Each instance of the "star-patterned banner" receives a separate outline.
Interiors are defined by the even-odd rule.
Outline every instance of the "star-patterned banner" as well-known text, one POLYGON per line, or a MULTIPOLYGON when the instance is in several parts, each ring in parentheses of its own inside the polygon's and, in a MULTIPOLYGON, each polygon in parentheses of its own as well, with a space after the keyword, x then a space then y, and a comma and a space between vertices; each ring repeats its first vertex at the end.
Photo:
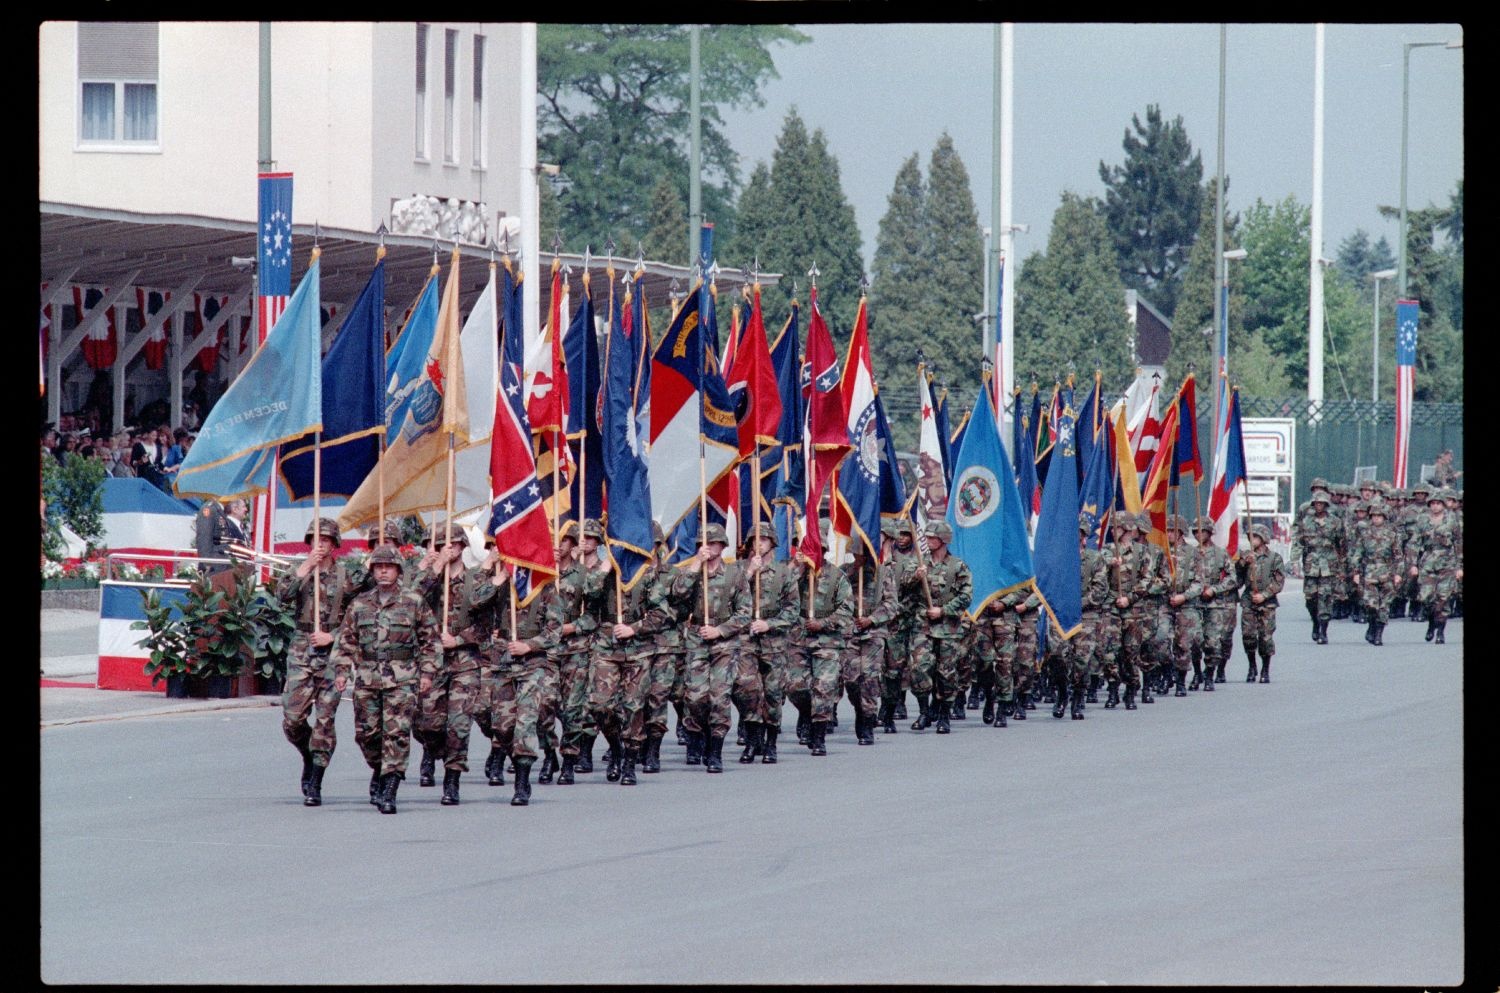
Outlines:
POLYGON ((1406 487, 1411 413, 1414 391, 1414 377, 1418 326, 1419 304, 1414 300, 1398 300, 1396 307, 1396 423, 1393 481, 1395 486, 1402 488, 1406 487))

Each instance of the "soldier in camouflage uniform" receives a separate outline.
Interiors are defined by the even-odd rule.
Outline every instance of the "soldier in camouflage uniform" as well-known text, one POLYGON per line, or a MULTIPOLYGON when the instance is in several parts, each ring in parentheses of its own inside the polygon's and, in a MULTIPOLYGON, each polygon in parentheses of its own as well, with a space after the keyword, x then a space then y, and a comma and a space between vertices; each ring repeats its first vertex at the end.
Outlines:
POLYGON ((1275 653, 1274 636, 1276 621, 1277 595, 1284 588, 1285 572, 1281 556, 1269 547, 1270 531, 1263 524, 1250 528, 1251 547, 1241 554, 1237 565, 1242 593, 1241 636, 1249 664, 1246 682, 1254 682, 1256 678, 1256 655, 1261 659, 1260 683, 1268 683, 1270 660, 1275 653))
POLYGON ((282 703, 284 734, 303 757, 302 788, 305 806, 321 805, 321 782, 336 745, 335 718, 341 694, 335 691, 331 649, 348 601, 357 591, 347 583, 344 571, 333 564, 333 551, 341 544, 337 522, 321 517, 310 524, 305 538, 311 553, 278 587, 278 598, 295 620, 295 630, 287 654, 287 666, 282 703), (314 583, 319 587, 317 617, 314 616, 314 583))
MULTIPOLYGON (((1403 555, 1410 561, 1415 555, 1416 532, 1426 511, 1427 501, 1431 488, 1428 484, 1420 482, 1402 492, 1403 505, 1395 521, 1397 527, 1403 538, 1403 555)), ((1398 589, 1397 594, 1404 602, 1404 613, 1412 623, 1421 620, 1423 615, 1418 586, 1418 577, 1407 574, 1398 589)), ((1398 617, 1402 614, 1393 611, 1398 617)))
POLYGON ((432 612, 420 595, 398 585, 404 563, 396 549, 383 546, 372 554, 370 562, 377 586, 355 597, 345 612, 332 655, 335 668, 335 690, 341 694, 353 672, 356 739, 372 772, 370 799, 383 814, 396 814, 395 801, 400 780, 404 777, 418 692, 427 692, 439 670, 437 624, 432 612))
POLYGON ((666 562, 666 543, 660 524, 653 523, 654 555, 646 597, 646 611, 659 611, 664 620, 661 627, 650 636, 651 664, 645 682, 645 754, 640 765, 643 773, 660 773, 660 744, 668 729, 669 703, 678 709, 678 729, 685 738, 681 708, 685 663, 682 626, 692 607, 674 593, 675 570, 666 562))
MULTIPOLYGON (((815 572, 805 558, 799 558, 797 567, 798 623, 791 636, 786 686, 787 696, 799 712, 799 740, 806 745, 814 756, 826 756, 826 734, 842 692, 842 656, 848 647, 853 629, 853 597, 847 577, 839 568, 824 564, 815 572)), ((826 545, 827 526, 824 531, 826 545)))
POLYGON ((747 711, 746 746, 738 760, 748 764, 759 754, 763 764, 774 764, 778 761, 777 740, 785 697, 785 672, 790 660, 789 638, 798 625, 797 578, 792 564, 774 559, 777 538, 775 526, 769 522, 760 522, 752 532, 753 553, 743 564, 751 598, 752 618, 739 646, 735 695, 743 699, 747 711), (761 712, 752 715, 748 710, 757 693, 749 684, 758 678, 761 712))
MULTIPOLYGON (((606 779, 624 785, 636 785, 636 761, 645 749, 645 680, 651 657, 649 639, 633 644, 618 637, 617 628, 627 616, 638 620, 646 607, 648 571, 642 570, 628 592, 624 590, 610 561, 592 570, 594 594, 589 601, 598 623, 588 703, 596 724, 610 745, 606 779)), ((586 558, 590 532, 603 541, 604 529, 598 522, 588 521, 584 526, 586 558)))
POLYGON ((953 697, 961 688, 957 685, 958 655, 964 648, 971 623, 968 612, 972 599, 972 577, 968 566, 949 550, 953 530, 945 521, 928 521, 924 529, 930 560, 916 568, 899 594, 906 603, 931 603, 920 616, 912 644, 911 685, 923 710, 912 726, 912 730, 922 730, 935 723, 938 735, 950 732, 948 718, 953 697))
POLYGON ((1088 549, 1087 542, 1093 527, 1088 516, 1081 516, 1079 522, 1081 601, 1081 617, 1080 630, 1068 643, 1068 651, 1071 658, 1072 720, 1083 720, 1090 686, 1097 680, 1101 669, 1101 638, 1104 619, 1110 612, 1109 574, 1104 550, 1088 549))
POLYGON ((1202 620, 1199 608, 1204 582, 1200 575, 1198 550, 1185 541, 1186 521, 1180 515, 1172 514, 1167 520, 1167 533, 1175 568, 1169 573, 1167 595, 1167 614, 1173 636, 1170 657, 1172 664, 1170 674, 1177 697, 1186 697, 1186 674, 1190 667, 1197 667, 1202 654, 1203 635, 1202 620))
POLYGON ((1200 615, 1200 650, 1193 655, 1194 679, 1189 689, 1212 692, 1216 681, 1223 682, 1223 672, 1232 644, 1236 618, 1235 605, 1239 582, 1234 562, 1223 549, 1213 543, 1214 525, 1212 518, 1205 515, 1194 521, 1195 537, 1198 543, 1193 553, 1193 568, 1200 586, 1197 605, 1200 615), (1200 652, 1203 666, 1200 674, 1200 652))
POLYGON ((594 550, 591 559, 598 565, 597 536, 583 535, 575 555, 566 529, 560 542, 558 595, 563 614, 561 637, 557 650, 559 678, 558 707, 562 725, 561 746, 561 767, 557 775, 557 785, 572 785, 575 780, 575 772, 592 772, 592 748, 598 729, 588 705, 592 652, 599 621, 586 600, 598 597, 602 583, 590 574, 594 570, 583 562, 583 547, 591 544, 594 550))
POLYGON ((1446 509, 1447 491, 1437 489, 1428 496, 1427 515, 1418 520, 1408 552, 1409 574, 1418 580, 1418 599, 1428 620, 1426 641, 1444 644, 1448 605, 1463 574, 1460 553, 1460 531, 1457 517, 1446 509))
POLYGON ((1160 546, 1148 540, 1153 528, 1149 513, 1143 511, 1137 514, 1140 552, 1147 557, 1142 594, 1133 609, 1140 628, 1140 642, 1138 659, 1141 681, 1139 698, 1141 703, 1154 703, 1153 689, 1164 686, 1172 666, 1173 629, 1167 599, 1173 566, 1171 556, 1160 546))
POLYGON ((1357 541, 1351 550, 1350 558, 1353 582, 1361 588, 1363 601, 1367 606, 1367 628, 1364 639, 1372 645, 1383 646, 1383 631, 1388 621, 1388 609, 1394 587, 1401 576, 1403 563, 1400 537, 1395 527, 1388 522, 1387 509, 1383 500, 1376 498, 1370 505, 1368 523, 1360 530, 1357 541))
POLYGON ((1313 512, 1310 516, 1300 519, 1294 537, 1294 544, 1301 548, 1304 585, 1304 597, 1309 614, 1313 621, 1313 641, 1318 644, 1327 644, 1327 626, 1331 616, 1336 584, 1344 554, 1342 521, 1329 512, 1331 498, 1326 491, 1316 490, 1311 500, 1313 512))
POLYGON ((561 614, 555 584, 550 582, 529 594, 523 603, 518 600, 513 585, 508 580, 505 587, 510 603, 497 610, 497 625, 492 648, 496 683, 492 692, 490 722, 494 731, 494 745, 502 751, 497 766, 509 754, 516 770, 512 806, 528 806, 531 795, 530 772, 541 747, 539 728, 549 693, 554 693, 557 677, 554 656, 561 627, 561 614))
MULTIPOLYGON (((1463 558, 1463 525, 1462 492, 1451 488, 1446 489, 1447 495, 1447 506, 1450 514, 1453 518, 1457 529, 1457 561, 1461 565, 1463 558)), ((1455 580, 1455 589, 1448 617, 1462 617, 1463 586, 1461 575, 1456 575, 1455 580)))
POLYGON ((673 580, 674 594, 684 603, 691 603, 684 633, 687 652, 684 693, 684 711, 688 742, 687 764, 703 764, 708 773, 722 773, 722 743, 731 725, 731 688, 737 667, 738 637, 749 625, 753 608, 750 591, 743 579, 744 568, 738 563, 725 563, 721 555, 729 543, 722 525, 710 524, 700 533, 698 553, 691 568, 679 568, 673 580), (707 605, 705 614, 705 579, 707 605))
POLYGON ((1339 616, 1357 621, 1366 619, 1360 584, 1354 581, 1353 553, 1362 533, 1368 525, 1368 504, 1363 498, 1351 500, 1345 504, 1344 529, 1344 548, 1346 553, 1343 562, 1344 570, 1341 576, 1344 592, 1343 609, 1339 616))
POLYGON ((915 543, 915 532, 911 520, 903 516, 888 526, 882 524, 884 562, 896 584, 898 595, 896 613, 887 629, 884 666, 882 676, 882 733, 897 733, 895 722, 906 718, 904 703, 907 674, 911 657, 911 647, 919 621, 916 601, 902 595, 902 590, 910 588, 910 575, 921 562, 915 543))
MULTIPOLYGON (((497 591, 492 574, 499 555, 492 553, 484 568, 465 568, 461 557, 469 542, 462 528, 449 524, 439 538, 439 553, 433 565, 419 577, 415 587, 438 617, 442 617, 446 599, 447 614, 439 638, 443 648, 441 669, 433 681, 431 691, 420 698, 415 730, 427 754, 441 757, 445 768, 441 805, 458 805, 461 775, 468 769, 469 734, 480 693, 483 651, 496 624, 497 591)), ((430 784, 430 771, 424 767, 421 785, 430 784)))
POLYGON ((862 543, 856 541, 853 548, 854 561, 843 569, 856 598, 852 652, 845 653, 842 676, 844 689, 856 714, 856 738, 859 745, 874 745, 874 727, 878 719, 887 626, 897 613, 897 598, 893 572, 882 563, 871 559, 862 543))
MULTIPOLYGON (((623 592, 621 620, 612 626, 613 645, 611 662, 619 671, 619 689, 615 699, 625 753, 621 760, 618 778, 622 785, 635 785, 635 761, 639 758, 642 774, 660 772, 659 746, 665 731, 666 691, 670 688, 672 676, 668 668, 663 682, 658 680, 657 669, 662 640, 668 633, 675 634, 676 612, 653 601, 660 584, 670 580, 670 569, 664 561, 660 528, 656 527, 652 557, 629 590, 623 592), (652 699, 658 685, 660 689, 660 699, 652 699), (661 724, 653 717, 659 707, 661 724)), ((596 686, 602 696, 609 680, 600 686, 598 672, 604 671, 607 678, 609 666, 600 667, 596 660, 596 686)))
POLYGON ((1139 539, 1141 525, 1136 514, 1125 511, 1115 511, 1116 541, 1108 553, 1109 587, 1114 606, 1114 618, 1119 634, 1118 641, 1110 646, 1114 651, 1106 656, 1105 674, 1110 691, 1104 706, 1108 709, 1118 706, 1120 702, 1119 686, 1123 682, 1125 686, 1124 704, 1127 710, 1136 710, 1135 694, 1141 683, 1139 662, 1149 621, 1141 604, 1152 561, 1139 539))
POLYGON ((997 699, 993 727, 1007 728, 1006 717, 1025 721, 1028 709, 1036 709, 1030 701, 1030 691, 1036 675, 1037 636, 1036 620, 1041 601, 1033 586, 1028 584, 994 599, 987 605, 976 622, 974 642, 980 668, 991 671, 997 699))

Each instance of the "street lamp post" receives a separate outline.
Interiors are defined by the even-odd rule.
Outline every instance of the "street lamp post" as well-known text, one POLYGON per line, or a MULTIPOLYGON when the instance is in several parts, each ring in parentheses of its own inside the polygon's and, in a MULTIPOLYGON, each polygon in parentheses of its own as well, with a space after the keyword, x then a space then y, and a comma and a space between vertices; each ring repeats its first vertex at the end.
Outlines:
POLYGON ((1462 49, 1463 41, 1432 41, 1434 42, 1403 43, 1402 116, 1399 219, 1397 282, 1400 297, 1405 298, 1407 294, 1407 185, 1409 90, 1409 58, 1412 48, 1443 47, 1450 49, 1462 49))
POLYGON ((1374 294, 1372 337, 1372 402, 1378 401, 1379 361, 1379 350, 1380 284, 1381 280, 1387 280, 1397 275, 1397 269, 1387 269, 1371 273, 1370 277, 1373 282, 1374 294))

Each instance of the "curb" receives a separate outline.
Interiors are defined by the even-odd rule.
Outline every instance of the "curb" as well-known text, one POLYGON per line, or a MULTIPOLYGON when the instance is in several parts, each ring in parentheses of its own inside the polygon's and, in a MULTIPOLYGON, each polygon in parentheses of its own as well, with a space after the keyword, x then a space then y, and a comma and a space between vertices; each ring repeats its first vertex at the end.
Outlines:
POLYGON ((92 715, 41 721, 39 726, 43 729, 68 725, 164 716, 188 713, 202 713, 230 709, 246 709, 254 707, 265 707, 280 706, 280 698, 268 698, 263 700, 257 699, 229 699, 218 701, 206 701, 202 704, 171 707, 160 707, 123 713, 92 715))

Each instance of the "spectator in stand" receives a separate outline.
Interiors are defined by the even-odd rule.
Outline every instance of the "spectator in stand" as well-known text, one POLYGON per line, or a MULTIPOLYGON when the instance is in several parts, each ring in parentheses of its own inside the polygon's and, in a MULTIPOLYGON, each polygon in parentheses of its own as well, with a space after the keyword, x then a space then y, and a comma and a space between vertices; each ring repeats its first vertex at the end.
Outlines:
POLYGON ((107 471, 111 477, 121 478, 134 477, 135 473, 130 464, 131 441, 129 433, 121 431, 114 436, 110 443, 110 452, 106 464, 107 471))
POLYGON ((43 433, 41 439, 41 451, 44 456, 54 457, 54 450, 58 445, 58 433, 54 430, 48 427, 43 433))
POLYGON ((186 429, 178 428, 174 433, 174 442, 168 449, 163 461, 163 471, 169 480, 174 480, 178 469, 191 445, 192 437, 186 429))
POLYGON ((59 462, 65 461, 67 454, 77 450, 77 440, 72 433, 64 433, 61 437, 58 444, 53 453, 59 462))
POLYGON ((183 406, 181 423, 183 428, 191 432, 196 432, 201 425, 201 423, 196 405, 190 400, 184 402, 183 406))
POLYGON ((162 477, 160 471, 160 464, 163 453, 158 452, 156 444, 156 432, 147 429, 137 432, 131 449, 130 464, 137 476, 160 488, 162 487, 162 477))

